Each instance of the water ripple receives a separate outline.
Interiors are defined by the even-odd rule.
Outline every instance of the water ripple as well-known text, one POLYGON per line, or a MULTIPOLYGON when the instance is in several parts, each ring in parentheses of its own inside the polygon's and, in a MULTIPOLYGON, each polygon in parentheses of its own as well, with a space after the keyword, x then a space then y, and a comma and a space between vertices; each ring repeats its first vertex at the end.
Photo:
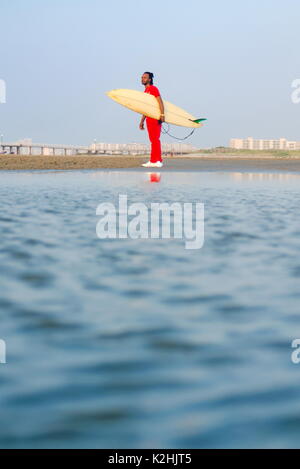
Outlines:
POLYGON ((176 448, 211 447, 299 447, 298 437, 300 408, 298 396, 299 368, 291 362, 291 342, 298 336, 299 314, 299 214, 300 188, 298 179, 259 178, 217 173, 164 173, 160 184, 149 186, 142 172, 86 171, 82 172, 8 173, 0 175, 0 260, 1 270, 0 293, 1 336, 7 343, 7 365, 0 365, 1 405, 0 447, 96 447, 171 447, 176 448), (126 193, 132 202, 202 202, 206 205, 205 244, 200 251, 185 251, 183 240, 98 240, 95 234, 97 205, 102 201, 116 202, 120 193, 126 193))

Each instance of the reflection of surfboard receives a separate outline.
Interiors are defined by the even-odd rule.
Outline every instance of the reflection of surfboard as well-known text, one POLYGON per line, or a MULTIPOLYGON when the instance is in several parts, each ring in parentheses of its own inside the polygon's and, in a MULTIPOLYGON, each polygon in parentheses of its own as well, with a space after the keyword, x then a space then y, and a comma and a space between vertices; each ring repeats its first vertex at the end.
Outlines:
MULTIPOLYGON (((160 111, 157 99, 152 95, 138 91, 126 89, 116 89, 118 90, 113 90, 107 93, 109 97, 118 103, 140 114, 156 119, 160 119, 160 111)), ((197 128, 202 127, 201 121, 207 119, 197 119, 193 116, 179 107, 176 106, 166 101, 163 101, 165 109, 165 121, 168 123, 185 127, 197 128)))

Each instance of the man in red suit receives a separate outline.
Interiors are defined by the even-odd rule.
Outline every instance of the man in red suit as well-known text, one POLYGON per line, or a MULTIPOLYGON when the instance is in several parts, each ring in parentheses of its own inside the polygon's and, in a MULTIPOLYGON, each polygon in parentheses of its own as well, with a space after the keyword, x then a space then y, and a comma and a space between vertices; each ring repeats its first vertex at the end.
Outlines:
POLYGON ((155 96, 158 102, 160 110, 160 118, 159 120, 144 116, 142 118, 140 124, 140 129, 144 131, 144 123, 146 119, 147 128, 151 145, 151 154, 150 161, 149 161, 141 166, 148 167, 153 167, 160 168, 163 166, 161 152, 161 146, 160 139, 162 123, 165 121, 164 109, 164 105, 161 97, 158 88, 153 85, 153 81, 154 75, 150 72, 145 72, 142 76, 141 82, 145 87, 145 92, 155 96))

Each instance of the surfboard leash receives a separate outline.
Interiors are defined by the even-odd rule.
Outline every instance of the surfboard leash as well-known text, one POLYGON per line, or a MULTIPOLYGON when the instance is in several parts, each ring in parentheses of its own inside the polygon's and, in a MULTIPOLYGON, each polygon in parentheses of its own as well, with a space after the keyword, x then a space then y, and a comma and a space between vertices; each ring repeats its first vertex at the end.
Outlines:
MULTIPOLYGON (((177 140, 183 141, 187 139, 191 136, 192 136, 196 129, 193 129, 187 136, 183 138, 179 138, 169 133, 170 126, 167 122, 166 124, 168 127, 169 128, 165 129, 162 124, 162 133, 165 134, 166 134, 172 138, 176 139, 177 140)), ((198 123, 208 120, 204 118, 200 118, 202 119, 198 119, 191 121, 193 122, 198 123)))
POLYGON ((162 124, 162 133, 165 134, 166 134, 172 138, 176 139, 177 140, 183 141, 187 139, 194 133, 196 129, 193 129, 191 133, 189 133, 186 137, 182 138, 179 138, 169 133, 170 126, 169 124, 165 124, 169 127, 166 129, 162 124))

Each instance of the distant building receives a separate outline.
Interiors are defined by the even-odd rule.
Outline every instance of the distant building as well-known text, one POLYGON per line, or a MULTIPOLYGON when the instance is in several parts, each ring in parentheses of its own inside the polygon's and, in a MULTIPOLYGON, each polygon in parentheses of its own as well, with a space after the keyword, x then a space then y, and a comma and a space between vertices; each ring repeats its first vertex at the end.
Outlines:
MULTIPOLYGON (((99 143, 95 142, 89 146, 89 150, 95 153, 120 154, 147 154, 150 150, 150 146, 146 144, 136 143, 130 143, 126 144, 118 143, 99 143)), ((191 145, 182 143, 162 143, 162 152, 166 154, 188 154, 192 152, 197 150, 197 148, 191 145)))
POLYGON ((239 139, 235 138, 230 140, 230 148, 238 149, 253 150, 300 150, 300 142, 294 141, 289 141, 284 138, 267 140, 261 139, 254 139, 253 137, 249 137, 245 139, 239 139))

